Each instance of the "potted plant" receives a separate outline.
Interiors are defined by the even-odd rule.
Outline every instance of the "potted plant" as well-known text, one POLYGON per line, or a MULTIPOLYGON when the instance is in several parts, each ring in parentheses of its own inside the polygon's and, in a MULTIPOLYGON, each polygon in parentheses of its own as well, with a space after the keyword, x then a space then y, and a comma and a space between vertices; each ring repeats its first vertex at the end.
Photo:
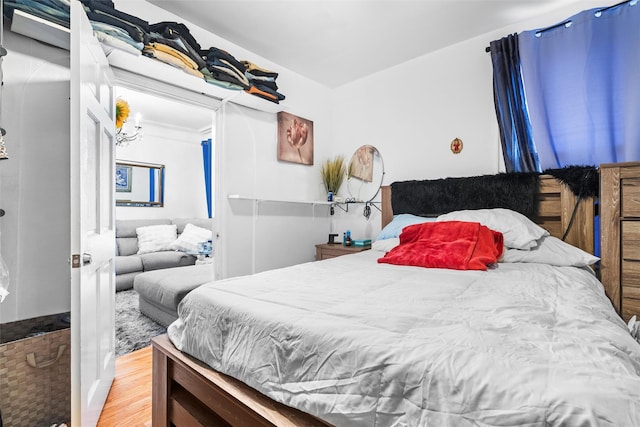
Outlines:
POLYGON ((344 156, 338 155, 333 159, 329 159, 324 162, 321 170, 322 180, 327 194, 332 193, 332 195, 336 195, 344 179, 346 171, 344 156))

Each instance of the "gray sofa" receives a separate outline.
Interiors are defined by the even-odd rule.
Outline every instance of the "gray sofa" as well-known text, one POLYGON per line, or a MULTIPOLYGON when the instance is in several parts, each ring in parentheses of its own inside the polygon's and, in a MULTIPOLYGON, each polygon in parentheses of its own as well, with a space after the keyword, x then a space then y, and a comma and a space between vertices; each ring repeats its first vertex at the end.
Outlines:
POLYGON ((194 265, 197 257, 178 251, 164 251, 137 255, 138 244, 136 228, 153 225, 176 224, 179 237, 187 223, 190 223, 199 227, 212 229, 212 219, 192 218, 182 218, 180 219, 158 219, 136 220, 116 220, 116 257, 115 261, 116 279, 116 291, 132 288, 135 277, 143 272, 176 267, 194 265))

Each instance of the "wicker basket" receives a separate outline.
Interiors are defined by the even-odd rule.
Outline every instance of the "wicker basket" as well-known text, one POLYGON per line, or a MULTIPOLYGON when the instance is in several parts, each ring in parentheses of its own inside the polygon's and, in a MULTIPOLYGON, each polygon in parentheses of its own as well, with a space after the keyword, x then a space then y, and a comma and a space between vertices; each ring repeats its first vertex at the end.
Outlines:
POLYGON ((0 344, 0 405, 3 427, 42 426, 49 426, 56 423, 69 422, 70 416, 70 329, 66 328, 36 336, 0 344))

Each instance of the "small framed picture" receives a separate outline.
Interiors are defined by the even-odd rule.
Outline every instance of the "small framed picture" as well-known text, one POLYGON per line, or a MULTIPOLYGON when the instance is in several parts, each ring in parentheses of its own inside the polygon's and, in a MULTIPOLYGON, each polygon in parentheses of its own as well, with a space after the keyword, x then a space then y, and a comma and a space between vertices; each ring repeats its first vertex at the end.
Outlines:
POLYGON ((132 167, 130 166, 116 165, 115 180, 116 192, 131 192, 132 167))
POLYGON ((313 121, 306 119, 284 112, 277 113, 278 131, 278 160, 309 165, 313 165, 314 159, 314 148, 313 121))

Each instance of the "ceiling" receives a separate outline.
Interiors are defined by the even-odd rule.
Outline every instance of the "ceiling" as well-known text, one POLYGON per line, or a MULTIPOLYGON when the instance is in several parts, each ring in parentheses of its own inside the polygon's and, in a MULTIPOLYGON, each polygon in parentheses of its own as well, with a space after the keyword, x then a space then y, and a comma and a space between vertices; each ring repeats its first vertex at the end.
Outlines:
MULTIPOLYGON (((116 96, 125 100, 129 105, 131 112, 124 129, 128 132, 133 131, 133 127, 136 121, 136 115, 140 114, 140 123, 144 131, 149 122, 176 129, 182 129, 189 132, 198 131, 204 131, 211 128, 214 120, 212 110, 206 108, 166 97, 160 97, 143 89, 139 90, 118 86, 115 91, 116 96)), ((199 144, 199 141, 192 141, 199 144)))
POLYGON ((207 1, 165 0, 147 0, 152 3, 243 48, 330 88, 335 88, 374 73, 448 46, 569 5, 576 5, 576 11, 588 8, 585 0, 349 0, 336 1, 297 0, 211 0, 207 1))

